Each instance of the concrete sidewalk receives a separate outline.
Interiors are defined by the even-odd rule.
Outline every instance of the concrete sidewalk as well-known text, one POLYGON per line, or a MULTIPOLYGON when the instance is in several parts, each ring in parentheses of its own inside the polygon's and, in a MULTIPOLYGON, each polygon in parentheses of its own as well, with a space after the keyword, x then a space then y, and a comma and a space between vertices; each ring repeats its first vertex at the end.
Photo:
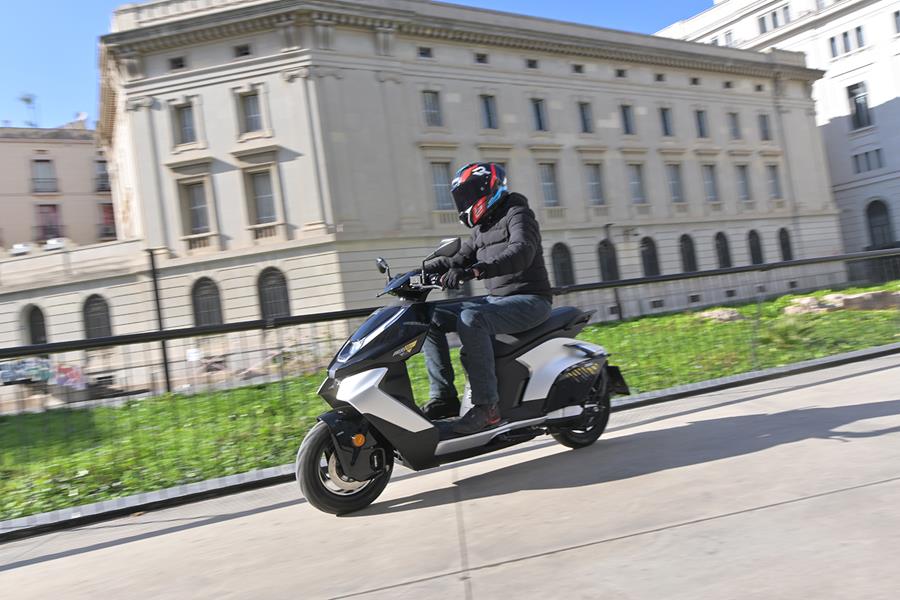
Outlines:
POLYGON ((363 513, 341 518, 320 514, 300 499, 296 484, 285 485, 114 521, 0 546, 0 590, 3 598, 479 598, 845 598, 897 598, 900 587, 900 437, 900 357, 894 356, 696 397, 615 415, 608 434, 588 450, 570 451, 545 438, 494 456, 416 475, 399 469, 381 499, 363 513))

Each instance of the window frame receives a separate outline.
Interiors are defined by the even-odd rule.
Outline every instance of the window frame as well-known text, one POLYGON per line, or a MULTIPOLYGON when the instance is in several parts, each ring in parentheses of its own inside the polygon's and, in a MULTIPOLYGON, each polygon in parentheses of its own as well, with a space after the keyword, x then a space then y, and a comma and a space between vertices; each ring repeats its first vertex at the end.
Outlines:
POLYGON ((673 114, 672 107, 664 106, 659 108, 660 121, 662 134, 663 137, 675 137, 673 114))
POLYGON ((429 168, 431 175, 431 185, 434 203, 434 210, 441 211, 455 211, 455 205, 450 191, 453 178, 453 173, 450 160, 429 160, 429 168), (446 167, 446 183, 437 181, 437 176, 436 167, 446 167), (440 198, 444 198, 446 202, 442 203, 440 198))
POLYGON ((697 138, 700 139, 710 139, 709 132, 707 113, 706 109, 695 109, 695 122, 697 138))
POLYGON ((482 123, 482 129, 486 131, 495 131, 500 129, 500 124, 498 116, 496 96, 493 94, 483 93, 479 95, 479 101, 481 109, 482 123))
POLYGON ((543 206, 546 208, 556 208, 562 206, 559 188, 559 184, 557 168, 557 163, 553 161, 540 161, 538 165, 539 180, 542 192, 543 206), (550 175, 549 181, 545 176, 550 175))
POLYGON ((191 301, 194 323, 195 327, 224 325, 225 320, 221 292, 218 284, 211 278, 207 276, 203 276, 196 280, 191 287, 191 301), (202 285, 205 291, 213 292, 206 298, 202 298, 198 296, 202 285), (200 300, 208 301, 210 306, 200 306, 200 300), (207 319, 210 314, 213 318, 207 319))
POLYGON ((628 171, 628 179, 629 193, 631 204, 640 205, 648 204, 648 200, 646 192, 646 186, 644 170, 644 163, 635 161, 625 163, 628 171))
POLYGON ((740 163, 735 165, 735 177, 737 184, 738 199, 742 202, 749 202, 753 200, 753 192, 750 171, 750 165, 745 163, 740 163))
POLYGON ((868 89, 865 82, 859 82, 846 87, 850 111, 850 123, 851 131, 861 130, 873 126, 873 122, 871 110, 868 104, 868 89))
POLYGON ((257 293, 260 315, 263 320, 268 322, 277 319, 291 316, 290 291, 286 276, 280 268, 269 266, 262 270, 257 277, 257 293), (266 286, 267 280, 276 282, 274 286, 270 285, 266 286), (273 306, 279 310, 272 311, 273 306))
POLYGON ((85 299, 82 305, 82 322, 84 330, 84 339, 91 340, 109 337, 113 336, 112 327, 111 314, 109 304, 105 298, 99 294, 92 294, 85 299))
POLYGON ((669 162, 665 164, 666 170, 666 177, 670 200, 672 202, 678 204, 684 203, 686 200, 684 195, 683 176, 682 164, 675 162, 669 162), (677 175, 673 179, 673 174, 677 175))
POLYGON ((592 104, 588 101, 579 101, 577 103, 579 119, 581 128, 580 133, 583 134, 595 134, 595 129, 592 104))
POLYGON ((421 90, 422 108, 423 118, 425 127, 431 129, 437 129, 444 128, 445 124, 441 101, 441 94, 439 90, 429 88, 421 90), (432 98, 433 102, 428 101, 432 98))
POLYGON ((620 112, 620 116, 623 134, 624 135, 636 135, 636 126, 634 118, 633 104, 619 104, 620 112))
POLYGON ((584 163, 586 175, 587 183, 588 201, 591 206, 606 206, 606 198, 604 186, 604 180, 603 163, 598 161, 584 163))
POLYGON ((718 177, 715 163, 701 163, 701 178, 703 182, 705 201, 709 203, 716 203, 721 202, 721 197, 718 182, 718 177))

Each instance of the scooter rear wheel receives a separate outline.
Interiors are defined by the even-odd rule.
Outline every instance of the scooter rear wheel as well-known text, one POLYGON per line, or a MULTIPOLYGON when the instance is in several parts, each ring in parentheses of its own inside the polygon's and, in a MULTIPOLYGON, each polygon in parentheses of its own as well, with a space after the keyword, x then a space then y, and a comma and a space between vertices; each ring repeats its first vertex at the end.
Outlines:
POLYGON ((604 432, 609 420, 611 407, 609 393, 604 390, 598 394, 600 396, 585 404, 585 418, 583 422, 573 426, 561 429, 551 435, 555 440, 565 446, 575 449, 583 448, 594 444, 604 432))
POLYGON ((334 451, 334 444, 330 431, 325 423, 319 422, 309 432, 299 448, 295 464, 296 477, 304 496, 315 508, 327 513, 339 515, 358 511, 368 506, 382 493, 391 476, 393 464, 393 453, 386 452, 385 466, 383 471, 368 481, 356 481, 344 476, 334 451))

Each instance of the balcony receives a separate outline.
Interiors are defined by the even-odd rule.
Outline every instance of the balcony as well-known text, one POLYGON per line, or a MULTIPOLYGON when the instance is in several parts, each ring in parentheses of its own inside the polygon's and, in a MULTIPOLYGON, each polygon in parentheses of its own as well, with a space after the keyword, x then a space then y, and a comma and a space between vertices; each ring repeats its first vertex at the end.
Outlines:
POLYGON ((117 239, 116 227, 114 223, 102 223, 97 225, 97 235, 98 241, 111 241, 117 239))
POLYGON ((36 194, 55 193, 59 192, 56 178, 32 178, 32 193, 36 194))
POLYGON ((111 187, 108 173, 103 175, 98 175, 95 179, 95 192, 111 192, 111 187))
POLYGON ((33 234, 32 238, 34 242, 41 244, 45 243, 48 239, 65 238, 65 229, 63 225, 57 224, 44 224, 33 227, 33 234))

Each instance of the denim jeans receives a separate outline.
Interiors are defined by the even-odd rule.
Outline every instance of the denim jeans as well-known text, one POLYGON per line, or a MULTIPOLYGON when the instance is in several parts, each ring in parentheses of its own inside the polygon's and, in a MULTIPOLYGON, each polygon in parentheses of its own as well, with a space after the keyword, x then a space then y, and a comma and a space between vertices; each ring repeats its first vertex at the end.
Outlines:
POLYGON ((440 305, 436 308, 431 327, 423 347, 430 384, 430 398, 454 399, 458 396, 454 384, 454 375, 446 333, 457 332, 465 352, 463 365, 467 372, 472 394, 473 404, 491 405, 499 402, 492 341, 493 335, 521 333, 538 326, 548 318, 551 312, 551 302, 542 296, 522 294, 504 297, 493 296, 440 305))

